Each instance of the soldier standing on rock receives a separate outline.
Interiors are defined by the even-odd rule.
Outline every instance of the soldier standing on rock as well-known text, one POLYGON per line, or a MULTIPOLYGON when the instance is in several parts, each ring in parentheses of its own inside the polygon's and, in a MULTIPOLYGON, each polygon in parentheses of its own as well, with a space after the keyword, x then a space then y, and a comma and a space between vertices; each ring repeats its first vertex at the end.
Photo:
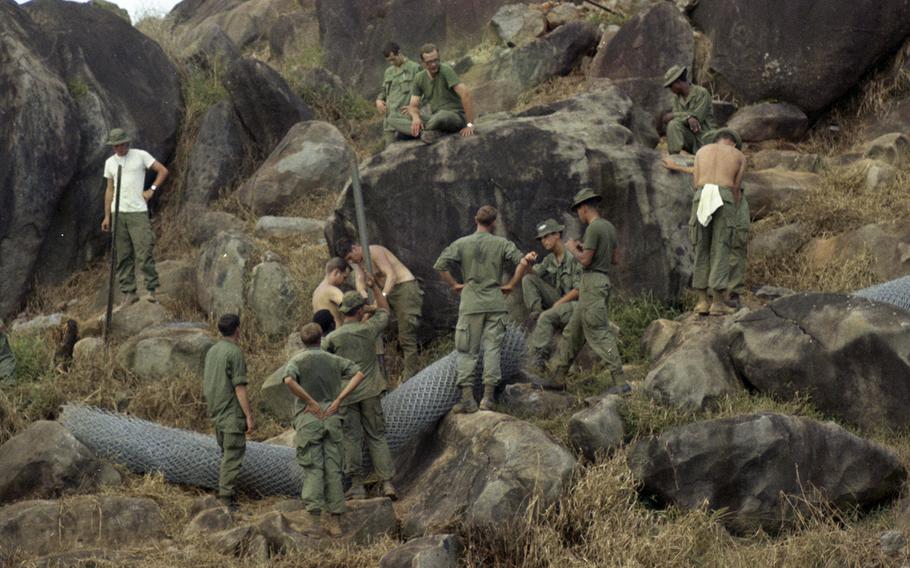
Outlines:
POLYGON ((341 535, 339 517, 347 511, 343 495, 342 456, 342 420, 338 413, 342 403, 349 394, 354 391, 364 378, 357 365, 349 360, 320 350, 322 331, 317 323, 307 323, 300 330, 305 349, 294 355, 286 365, 284 383, 295 397, 296 459, 303 471, 301 498, 315 525, 320 525, 320 515, 324 512, 329 513, 324 528, 331 537, 341 535), (343 381, 348 381, 347 385, 343 388, 343 381))
POLYGON ((382 52, 385 59, 390 65, 385 71, 381 90, 376 100, 376 106, 379 112, 385 115, 383 124, 384 136, 387 143, 392 143, 400 136, 412 139, 411 120, 408 110, 413 80, 420 71, 420 66, 400 53, 400 48, 397 43, 390 41, 384 45, 382 52))
POLYGON ((235 481, 240 472, 245 450, 246 438, 255 427, 246 387, 248 381, 245 359, 237 343, 239 338, 240 318, 234 314, 225 314, 219 319, 218 326, 222 339, 208 350, 205 360, 203 392, 214 428, 216 440, 221 451, 221 463, 219 477, 219 497, 231 511, 237 510, 235 486, 235 481))
POLYGON ((473 394, 474 376, 481 350, 483 353, 483 372, 484 394, 479 408, 492 411, 495 386, 501 381, 500 352, 506 324, 507 310, 503 295, 509 293, 524 275, 529 265, 537 256, 534 251, 523 256, 513 242, 494 234, 498 212, 489 204, 479 208, 475 216, 476 232, 455 241, 441 253, 434 266, 454 294, 460 294, 459 316, 455 332, 455 348, 457 352, 457 384, 462 390, 461 400, 452 410, 456 413, 472 413, 479 409, 473 394), (501 285, 504 262, 516 265, 516 269, 509 283, 501 285), (465 283, 458 283, 449 272, 456 267, 460 268, 465 283))
POLYGON ((154 293, 159 284, 154 257, 154 234, 149 220, 147 203, 168 176, 168 170, 147 152, 129 147, 130 139, 123 129, 115 128, 109 132, 107 144, 112 146, 115 153, 105 161, 104 176, 107 180, 104 205, 104 217, 101 227, 104 232, 110 231, 112 210, 118 166, 121 172, 119 203, 119 213, 116 222, 117 253, 116 268, 120 290, 124 294, 123 305, 137 302, 134 257, 143 271, 146 292, 145 301, 157 302, 154 293), (156 178, 148 190, 144 190, 145 174, 148 169, 156 171, 156 178))
POLYGON ((623 376, 622 363, 616 338, 610 326, 608 313, 611 285, 609 274, 612 265, 618 264, 619 254, 615 227, 600 215, 598 207, 601 197, 590 189, 582 189, 574 196, 573 207, 581 222, 586 225, 583 244, 573 240, 568 241, 567 249, 583 267, 579 299, 563 332, 564 341, 560 345, 555 361, 552 383, 543 386, 559 390, 564 389, 566 375, 572 363, 586 341, 595 353, 605 361, 611 372, 613 384, 619 386, 623 376))
POLYGON ((385 434, 385 425, 381 399, 387 388, 375 347, 377 341, 389 323, 389 305, 374 280, 374 294, 378 309, 366 320, 366 300, 360 293, 353 291, 346 292, 340 307, 344 317, 343 325, 325 337, 322 342, 322 349, 350 360, 358 366, 365 376, 359 387, 352 392, 345 402, 344 439, 345 472, 351 479, 351 486, 345 496, 350 499, 362 499, 366 497, 362 459, 365 433, 368 449, 374 470, 382 483, 382 492, 386 497, 395 498, 396 493, 391 481, 394 474, 394 467, 385 434))
POLYGON ((715 124, 711 94, 703 87, 691 84, 687 78, 687 67, 678 65, 670 68, 665 75, 664 87, 670 89, 675 96, 673 100, 672 111, 661 117, 666 129, 668 154, 677 154, 684 150, 694 154, 705 144, 709 143, 713 140, 715 124))
POLYGON ((440 56, 435 44, 426 44, 420 48, 420 55, 424 68, 414 79, 408 110, 411 117, 411 135, 428 144, 434 143, 445 133, 459 132, 464 138, 474 134, 474 116, 473 103, 470 92, 450 65, 440 62, 440 56), (419 108, 422 100, 429 104, 431 115, 425 118, 421 116, 419 108))
POLYGON ((522 280, 523 303, 530 312, 529 321, 537 322, 529 341, 535 366, 543 367, 549 357, 553 336, 564 328, 571 318, 575 302, 579 296, 579 286, 582 269, 575 257, 566 253, 562 238, 563 225, 552 219, 547 219, 537 225, 537 238, 549 253, 542 261, 533 267, 533 271, 522 280))

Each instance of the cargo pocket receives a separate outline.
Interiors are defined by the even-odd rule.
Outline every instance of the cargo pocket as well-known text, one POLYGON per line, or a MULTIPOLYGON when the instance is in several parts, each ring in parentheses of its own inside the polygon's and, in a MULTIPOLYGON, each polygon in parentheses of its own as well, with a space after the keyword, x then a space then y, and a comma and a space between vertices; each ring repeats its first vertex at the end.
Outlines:
POLYGON ((456 351, 464 353, 468 353, 470 350, 470 333, 468 323, 460 323, 456 325, 454 342, 456 351))

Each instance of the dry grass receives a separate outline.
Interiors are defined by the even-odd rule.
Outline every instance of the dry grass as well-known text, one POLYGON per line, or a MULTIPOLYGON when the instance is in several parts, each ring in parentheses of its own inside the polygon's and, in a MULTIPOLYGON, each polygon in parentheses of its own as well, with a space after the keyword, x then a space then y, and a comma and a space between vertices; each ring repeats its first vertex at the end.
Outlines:
POLYGON ((581 72, 564 76, 554 77, 525 92, 519 98, 513 112, 521 112, 532 107, 550 103, 572 97, 586 91, 586 78, 581 72))

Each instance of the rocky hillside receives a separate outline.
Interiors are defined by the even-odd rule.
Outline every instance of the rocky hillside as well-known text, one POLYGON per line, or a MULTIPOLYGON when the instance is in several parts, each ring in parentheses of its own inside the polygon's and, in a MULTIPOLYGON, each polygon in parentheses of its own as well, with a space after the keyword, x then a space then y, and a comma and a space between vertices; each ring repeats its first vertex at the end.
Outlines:
MULTIPOLYGON (((603 0, 597 3, 367 0, 185 0, 165 17, 131 24, 101 4, 36 0, 0 5, 0 308, 18 364, 16 378, 0 384, 0 565, 77 566, 81 561, 127 566, 249 565, 250 561, 285 566, 901 565, 910 561, 906 474, 910 461, 910 316, 899 308, 848 295, 858 289, 910 274, 910 0, 776 3, 769 0, 603 0), (228 310, 241 314, 257 422, 253 440, 290 445, 286 421, 269 410, 258 387, 296 348, 295 330, 311 317, 310 299, 335 240, 354 235, 353 197, 348 183, 356 163, 362 180, 371 238, 393 250, 418 276, 426 293, 421 329, 423 366, 449 353, 457 305, 431 267, 444 245, 471 230, 475 207, 490 202, 501 210, 500 232, 526 251, 537 247, 534 227, 541 218, 566 216, 572 195, 583 186, 599 192, 624 249, 612 309, 632 390, 624 395, 607 394, 609 375, 586 357, 571 376, 567 394, 543 393, 519 382, 503 388, 497 411, 447 418, 396 455, 400 501, 372 498, 353 507, 337 540, 320 535, 295 499, 247 494, 233 516, 205 491, 101 456, 58 422, 62 404, 87 404, 176 428, 210 434, 200 383, 204 355, 215 339, 214 319, 228 310), (715 116, 743 134, 749 166, 744 183, 752 210, 747 289, 740 312, 726 318, 699 318, 686 311, 693 256, 687 237, 690 179, 661 165, 664 148, 653 119, 670 105, 663 72, 675 63, 689 66, 696 82, 713 90, 715 116), (106 349, 99 335, 107 294, 107 236, 100 231, 106 133, 122 126, 173 173, 151 204, 161 282, 158 305, 143 301, 114 311, 112 344, 106 349), (479 114, 476 137, 385 144, 373 102, 385 64, 379 49, 393 38, 413 60, 421 43, 435 42, 472 91, 479 114)), ((401 363, 393 349, 388 362, 396 385, 401 363)), ((513 318, 523 322, 522 308, 512 299, 513 318)))

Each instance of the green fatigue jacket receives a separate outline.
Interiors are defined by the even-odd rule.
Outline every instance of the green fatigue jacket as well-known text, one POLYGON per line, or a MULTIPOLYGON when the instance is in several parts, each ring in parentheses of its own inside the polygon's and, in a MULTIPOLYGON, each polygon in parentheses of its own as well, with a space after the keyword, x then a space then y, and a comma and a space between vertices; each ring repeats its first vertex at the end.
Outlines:
POLYGON ((460 266, 465 286, 461 293, 459 313, 465 315, 487 313, 507 312, 504 296, 500 289, 504 260, 518 266, 523 256, 512 241, 484 232, 476 232, 457 240, 447 247, 435 262, 434 268, 439 271, 450 271, 455 266, 460 266))
POLYGON ((706 132, 716 128, 713 112, 712 97, 708 90, 703 87, 696 85, 691 85, 688 97, 683 97, 681 94, 674 97, 672 105, 672 111, 675 119, 681 118, 685 119, 693 115, 698 120, 701 126, 701 130, 706 132))
MULTIPOLYGON (((349 360, 327 352, 315 347, 310 347, 294 355, 285 367, 285 377, 290 376, 323 408, 331 404, 341 392, 343 381, 349 380, 360 370, 356 364, 349 360)), ((318 419, 312 414, 305 412, 307 404, 295 396, 295 422, 302 423, 318 419)))
POLYGON ((387 389, 387 382, 379 366, 375 347, 377 340, 388 326, 390 317, 388 310, 380 309, 365 322, 355 322, 345 323, 325 337, 322 342, 322 349, 328 352, 350 360, 358 366, 365 377, 355 390, 345 400, 343 404, 347 405, 378 396, 387 389))
POLYGON ((461 82, 457 74, 450 65, 442 63, 434 79, 429 74, 425 69, 416 75, 410 95, 419 97, 425 102, 429 104, 432 113, 447 110, 464 114, 464 109, 459 95, 454 91, 454 87, 461 82))
POLYGON ((235 387, 247 384, 245 359, 239 347, 230 340, 222 339, 210 348, 205 359, 203 392, 212 422, 223 432, 232 433, 242 433, 246 431, 246 419, 235 392, 235 387))
POLYGON ((406 59, 401 66, 390 65, 385 71, 381 91, 377 98, 386 102, 389 116, 396 116, 400 109, 409 105, 414 77, 422 70, 416 62, 406 59))
POLYGON ((6 334, 0 332, 0 381, 7 379, 11 379, 15 377, 16 362, 14 354, 13 354, 6 334))
POLYGON ((535 274, 543 280, 557 289, 560 296, 564 296, 572 290, 579 287, 582 270, 582 265, 566 250, 563 255, 563 259, 561 263, 558 262, 555 254, 551 253, 546 256, 540 263, 535 265, 533 269, 535 274))
POLYGON ((585 231, 583 246, 584 250, 595 250, 591 264, 583 269, 584 273, 596 272, 609 275, 614 252, 617 244, 616 229, 610 222, 603 218, 598 217, 589 224, 585 231))

